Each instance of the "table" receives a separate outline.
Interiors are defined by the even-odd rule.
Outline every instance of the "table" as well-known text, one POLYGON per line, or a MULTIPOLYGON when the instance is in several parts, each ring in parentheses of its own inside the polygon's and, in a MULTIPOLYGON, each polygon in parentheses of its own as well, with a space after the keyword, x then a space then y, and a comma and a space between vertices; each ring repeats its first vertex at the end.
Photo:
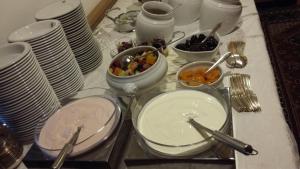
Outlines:
MULTIPOLYGON (((275 82, 274 76, 270 62, 264 38, 254 0, 241 0, 243 6, 243 10, 240 25, 240 27, 231 34, 221 37, 222 44, 220 48, 220 53, 225 53, 228 42, 232 40, 241 40, 246 41, 245 54, 248 58, 248 65, 243 69, 235 69, 234 72, 239 73, 248 73, 251 77, 251 83, 253 91, 257 94, 260 103, 262 107, 262 111, 258 113, 239 113, 233 110, 233 129, 235 137, 251 144, 260 152, 257 156, 245 156, 235 151, 236 159, 236 169, 295 169, 300 168, 299 157, 297 149, 297 145, 289 128, 285 120, 280 104, 275 82)), ((101 66, 94 71, 85 76, 85 88, 97 87, 99 86, 108 87, 105 78, 105 74, 111 59, 110 52, 114 40, 125 36, 134 38, 134 33, 121 34, 113 30, 113 22, 105 17, 96 29, 101 31, 95 33, 102 48, 104 58, 101 66)), ((177 70, 179 66, 185 62, 170 49, 168 58, 169 67, 168 74, 172 73, 177 70)), ((136 8, 137 0, 119 0, 113 7, 120 7, 122 11, 136 8)), ((175 30, 179 30, 183 31, 188 35, 198 31, 198 22, 187 25, 175 27, 175 30)), ((228 77, 224 79, 224 85, 229 86, 228 77)), ((223 64, 222 67, 225 71, 232 71, 223 64)), ((149 168, 163 168, 167 166, 163 165, 149 168)), ((187 168, 197 168, 197 166, 190 166, 187 168)), ((205 168, 212 168, 208 165, 204 165, 205 168)), ((21 165, 19 168, 27 168, 21 165)))

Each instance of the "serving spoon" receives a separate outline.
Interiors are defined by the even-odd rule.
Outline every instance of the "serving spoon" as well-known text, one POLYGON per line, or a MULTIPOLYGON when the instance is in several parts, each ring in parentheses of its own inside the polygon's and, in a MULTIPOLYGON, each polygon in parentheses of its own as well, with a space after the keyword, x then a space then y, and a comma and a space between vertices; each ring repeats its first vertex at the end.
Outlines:
POLYGON ((216 130, 212 130, 195 121, 193 118, 189 117, 188 122, 189 123, 197 130, 198 130, 201 134, 203 130, 206 132, 211 134, 213 138, 214 138, 220 142, 229 146, 242 153, 246 155, 257 155, 258 153, 259 152, 252 147, 252 146, 234 138, 228 135, 216 130))
MULTIPOLYGON (((122 69, 126 69, 130 63, 132 63, 136 57, 131 55, 127 55, 123 56, 120 60, 120 64, 122 69)), ((155 52, 159 52, 159 49, 154 49, 156 50, 152 50, 150 51, 154 53, 155 52)))
POLYGON ((228 52, 224 54, 209 68, 204 74, 206 75, 207 74, 215 68, 220 64, 230 57, 231 55, 232 57, 232 53, 230 52, 228 52))
POLYGON ((58 155, 56 159, 51 167, 51 169, 60 169, 62 166, 64 162, 66 157, 72 152, 73 148, 74 147, 79 136, 79 134, 81 130, 83 127, 84 126, 79 126, 76 131, 72 136, 70 140, 65 144, 63 148, 58 155))
POLYGON ((232 68, 243 68, 247 65, 248 61, 246 56, 242 53, 244 53, 245 44, 246 46, 245 42, 241 41, 231 41, 228 45, 228 51, 232 52, 233 54, 233 55, 229 57, 226 61, 227 63, 227 67, 232 68))
POLYGON ((234 54, 230 56, 226 61, 227 65, 226 63, 227 67, 232 68, 243 68, 247 65, 248 61, 246 56, 241 55, 237 54, 234 54))
POLYGON ((213 36, 216 32, 222 25, 222 23, 218 23, 211 31, 212 32, 208 32, 210 33, 197 45, 200 45, 204 43, 204 42, 208 40, 209 37, 213 36))

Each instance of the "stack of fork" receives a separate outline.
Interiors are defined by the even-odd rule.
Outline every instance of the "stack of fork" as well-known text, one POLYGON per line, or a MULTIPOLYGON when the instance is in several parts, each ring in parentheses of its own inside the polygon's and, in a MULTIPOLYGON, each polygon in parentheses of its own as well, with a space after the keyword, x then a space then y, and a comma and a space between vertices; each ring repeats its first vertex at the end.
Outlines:
POLYGON ((256 95, 251 89, 250 79, 250 75, 246 74, 242 74, 234 73, 236 74, 232 74, 230 78, 231 94, 232 103, 234 108, 235 109, 239 112, 257 112, 261 111, 261 107, 258 101, 258 99, 256 95))

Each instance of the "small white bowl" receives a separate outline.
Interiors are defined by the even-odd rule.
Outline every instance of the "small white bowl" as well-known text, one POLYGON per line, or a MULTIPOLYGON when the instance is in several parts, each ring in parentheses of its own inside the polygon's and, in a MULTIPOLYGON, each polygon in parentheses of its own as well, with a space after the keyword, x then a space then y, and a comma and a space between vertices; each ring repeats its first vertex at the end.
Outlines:
MULTIPOLYGON (((132 92, 136 93, 134 94, 141 93, 148 90, 152 88, 161 80, 162 80, 167 72, 168 66, 165 56, 160 53, 156 62, 156 63, 146 70, 145 71, 135 75, 127 76, 117 76, 112 73, 108 70, 107 69, 106 78, 107 82, 109 86, 117 90, 118 91, 128 93, 130 89, 136 89, 132 92)), ((116 60, 126 55, 131 55, 133 56, 138 53, 142 51, 149 50, 156 50, 156 48, 149 46, 139 46, 137 47, 131 48, 124 51, 115 56, 110 65, 116 60)))
POLYGON ((185 43, 186 41, 191 39, 193 35, 197 35, 203 34, 206 36, 208 35, 211 30, 206 30, 208 31, 205 31, 193 34, 182 39, 176 42, 172 46, 173 49, 177 54, 185 59, 190 62, 199 61, 212 61, 213 59, 216 55, 219 49, 220 43, 220 38, 218 34, 219 33, 215 33, 214 38, 218 41, 218 45, 213 50, 209 51, 186 51, 176 48, 177 45, 181 43, 185 43))
POLYGON ((215 81, 213 83, 207 84, 202 84, 195 86, 191 86, 189 85, 179 78, 180 73, 188 68, 196 67, 200 66, 204 66, 209 68, 211 66, 215 63, 214 62, 204 61, 197 61, 185 65, 178 70, 176 75, 176 79, 178 83, 182 86, 186 88, 194 89, 198 89, 204 86, 205 85, 216 87, 217 87, 222 83, 223 77, 223 69, 222 71, 221 67, 217 66, 217 69, 219 69, 221 73, 220 77, 215 81))

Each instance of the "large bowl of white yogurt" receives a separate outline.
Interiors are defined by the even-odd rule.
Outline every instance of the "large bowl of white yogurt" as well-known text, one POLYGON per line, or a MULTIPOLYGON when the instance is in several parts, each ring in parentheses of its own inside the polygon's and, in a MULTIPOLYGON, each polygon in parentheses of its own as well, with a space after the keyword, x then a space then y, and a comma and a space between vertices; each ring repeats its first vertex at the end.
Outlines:
POLYGON ((187 121, 191 114, 194 119, 203 125, 211 129, 225 132, 227 131, 231 115, 230 107, 227 100, 223 96, 222 94, 215 89, 208 87, 201 91, 197 90, 182 89, 178 90, 170 91, 147 93, 148 94, 137 98, 132 117, 133 124, 139 138, 140 145, 147 151, 155 155, 166 157, 179 157, 192 156, 203 152, 209 149, 215 142, 211 135, 204 132, 200 133, 192 126, 187 121))

